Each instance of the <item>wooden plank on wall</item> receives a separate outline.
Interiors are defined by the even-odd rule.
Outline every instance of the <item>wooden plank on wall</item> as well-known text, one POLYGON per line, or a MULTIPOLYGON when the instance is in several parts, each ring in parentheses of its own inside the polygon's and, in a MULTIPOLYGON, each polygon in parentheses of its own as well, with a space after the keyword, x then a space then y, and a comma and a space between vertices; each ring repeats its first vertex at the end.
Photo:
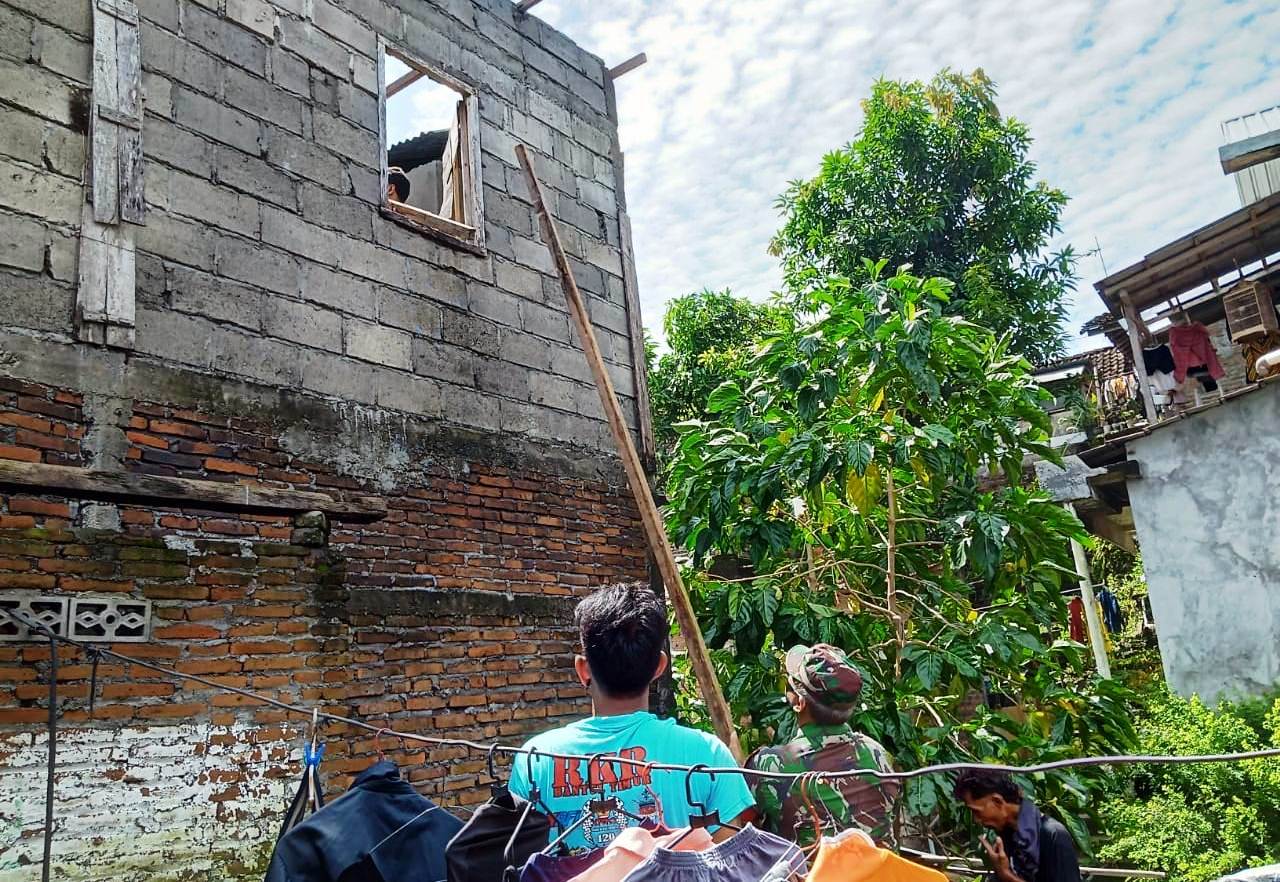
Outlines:
POLYGON ((481 123, 478 95, 468 94, 464 100, 465 139, 463 144, 464 160, 467 166, 466 179, 469 189, 469 209, 472 215, 468 223, 475 228, 475 244, 480 248, 484 248, 486 243, 486 233, 484 219, 483 172, 481 148, 479 135, 481 123))
POLYGON ((95 220, 101 223, 115 223, 119 217, 119 180, 118 125, 110 119, 119 109, 116 18, 102 2, 93 6, 93 22, 94 34, 92 80, 92 106, 90 129, 90 171, 92 183, 91 191, 95 220))
POLYGON ((193 507, 233 511, 292 512, 321 511, 338 520, 376 520, 386 515, 386 504, 377 497, 358 497, 341 501, 323 493, 183 478, 107 471, 0 459, 0 486, 58 491, 74 498, 97 498, 117 500, 141 500, 151 503, 166 502, 193 507))

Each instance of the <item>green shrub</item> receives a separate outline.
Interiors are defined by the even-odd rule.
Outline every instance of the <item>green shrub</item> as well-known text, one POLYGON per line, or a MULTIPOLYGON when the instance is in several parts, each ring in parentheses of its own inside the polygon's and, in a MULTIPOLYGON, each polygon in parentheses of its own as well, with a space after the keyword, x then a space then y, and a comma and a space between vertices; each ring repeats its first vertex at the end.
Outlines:
MULTIPOLYGON (((1106 840, 1098 855, 1105 862, 1167 871, 1172 882, 1204 882, 1245 868, 1280 861, 1280 758, 1234 763, 1138 766, 1120 772, 1114 792, 1099 809, 1106 840)), ((1255 700, 1234 704, 1224 702, 1212 711, 1197 699, 1185 700, 1162 691, 1154 697, 1138 727, 1141 753, 1191 755, 1241 752, 1280 746, 1280 700, 1255 700)))

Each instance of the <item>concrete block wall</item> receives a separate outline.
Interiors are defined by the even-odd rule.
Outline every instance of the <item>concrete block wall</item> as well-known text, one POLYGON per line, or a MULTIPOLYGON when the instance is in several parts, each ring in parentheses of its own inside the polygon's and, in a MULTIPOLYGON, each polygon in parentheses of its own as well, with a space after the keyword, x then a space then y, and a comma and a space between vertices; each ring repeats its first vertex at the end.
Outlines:
MULTIPOLYGON (((76 341, 74 324, 92 49, 91 5, 83 0, 0 0, 0 460, 381 498, 389 512, 375 523, 335 523, 319 538, 287 516, 137 500, 103 502, 35 486, 0 488, 0 597, 134 598, 152 602, 152 640, 113 647, 301 702, 424 732, 513 741, 586 712, 572 672, 572 602, 596 585, 648 576, 640 525, 512 149, 530 144, 629 422, 635 424, 633 357, 621 262, 616 131, 602 62, 506 0, 139 0, 146 216, 136 233, 136 344, 129 352, 76 341), (437 241, 380 215, 376 45, 379 36, 474 86, 478 100, 487 250, 478 255, 437 241)), ((64 748, 56 783, 55 877, 78 880, 259 879, 299 764, 302 721, 225 696, 103 664, 95 716, 87 715, 88 667, 72 651, 58 676, 64 748)), ((36 880, 43 827, 42 765, 49 665, 47 644, 0 644, 0 880, 36 880)), ((396 752, 408 776, 443 802, 466 805, 484 798, 483 758, 424 750, 396 752)), ((327 780, 336 792, 377 755, 372 739, 330 729, 327 780)))
MULTIPOLYGON (((138 230, 137 356, 468 426, 607 450, 613 446, 512 150, 520 140, 531 145, 628 418, 634 427, 636 403, 619 242, 617 176, 611 153, 617 128, 607 109, 603 63, 533 17, 517 16, 508 1, 430 2, 247 0, 144 0, 140 4, 147 223, 138 230), (487 253, 476 257, 379 215, 376 55, 378 35, 473 85, 479 94, 487 253)), ((83 129, 91 47, 89 11, 81 0, 4 0, 0 67, 0 220, 7 230, 0 251, 0 283, 22 294, 0 306, 3 325, 62 336, 70 334, 85 146, 83 129)))

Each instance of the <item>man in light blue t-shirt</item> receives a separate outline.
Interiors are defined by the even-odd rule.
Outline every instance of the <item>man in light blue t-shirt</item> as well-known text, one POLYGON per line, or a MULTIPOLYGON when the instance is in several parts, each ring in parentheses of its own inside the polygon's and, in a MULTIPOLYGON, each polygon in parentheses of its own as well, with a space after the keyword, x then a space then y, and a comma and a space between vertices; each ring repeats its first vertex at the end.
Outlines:
MULTIPOLYGON (((534 737, 524 745, 542 752, 585 756, 606 755, 634 759, 641 763, 704 764, 714 769, 738 766, 729 749, 712 735, 660 719, 648 711, 649 684, 665 670, 669 659, 663 649, 669 629, 662 604, 649 588, 627 583, 601 589, 579 602, 576 613, 583 654, 575 658, 576 673, 592 698, 594 716, 534 737)), ((568 828, 587 811, 591 816, 564 842, 572 852, 606 846, 622 830, 638 822, 609 809, 592 811, 590 803, 611 796, 630 814, 663 822, 673 830, 688 825, 689 815, 699 810, 687 803, 685 772, 651 771, 630 764, 533 757, 532 774, 542 798, 562 828, 568 828)), ((711 776, 699 772, 689 780, 695 800, 718 812, 721 819, 740 826, 752 817, 754 798, 742 774, 711 776)), ((527 799, 531 783, 525 757, 515 757, 509 790, 527 799)), ((729 837, 733 831, 723 827, 711 832, 716 840, 729 837)))

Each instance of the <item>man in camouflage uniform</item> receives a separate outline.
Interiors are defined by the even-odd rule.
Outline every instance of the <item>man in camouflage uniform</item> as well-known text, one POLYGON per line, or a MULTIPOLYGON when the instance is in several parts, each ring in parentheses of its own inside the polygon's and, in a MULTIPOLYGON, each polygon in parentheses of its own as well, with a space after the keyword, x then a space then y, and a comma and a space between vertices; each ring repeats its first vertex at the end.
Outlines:
MULTIPOLYGON (((797 713, 799 732, 791 742, 777 747, 760 749, 747 760, 746 769, 793 773, 863 769, 894 771, 889 755, 877 741, 853 730, 849 723, 862 685, 862 676, 846 655, 836 647, 820 643, 812 647, 796 646, 787 653, 785 664, 788 682, 787 699, 797 713)), ((856 827, 883 845, 893 846, 893 809, 901 785, 896 781, 881 781, 872 776, 853 776, 809 786, 809 798, 826 825, 825 834, 856 827)), ((752 778, 760 817, 760 827, 807 846, 815 841, 814 822, 794 779, 752 778)))

